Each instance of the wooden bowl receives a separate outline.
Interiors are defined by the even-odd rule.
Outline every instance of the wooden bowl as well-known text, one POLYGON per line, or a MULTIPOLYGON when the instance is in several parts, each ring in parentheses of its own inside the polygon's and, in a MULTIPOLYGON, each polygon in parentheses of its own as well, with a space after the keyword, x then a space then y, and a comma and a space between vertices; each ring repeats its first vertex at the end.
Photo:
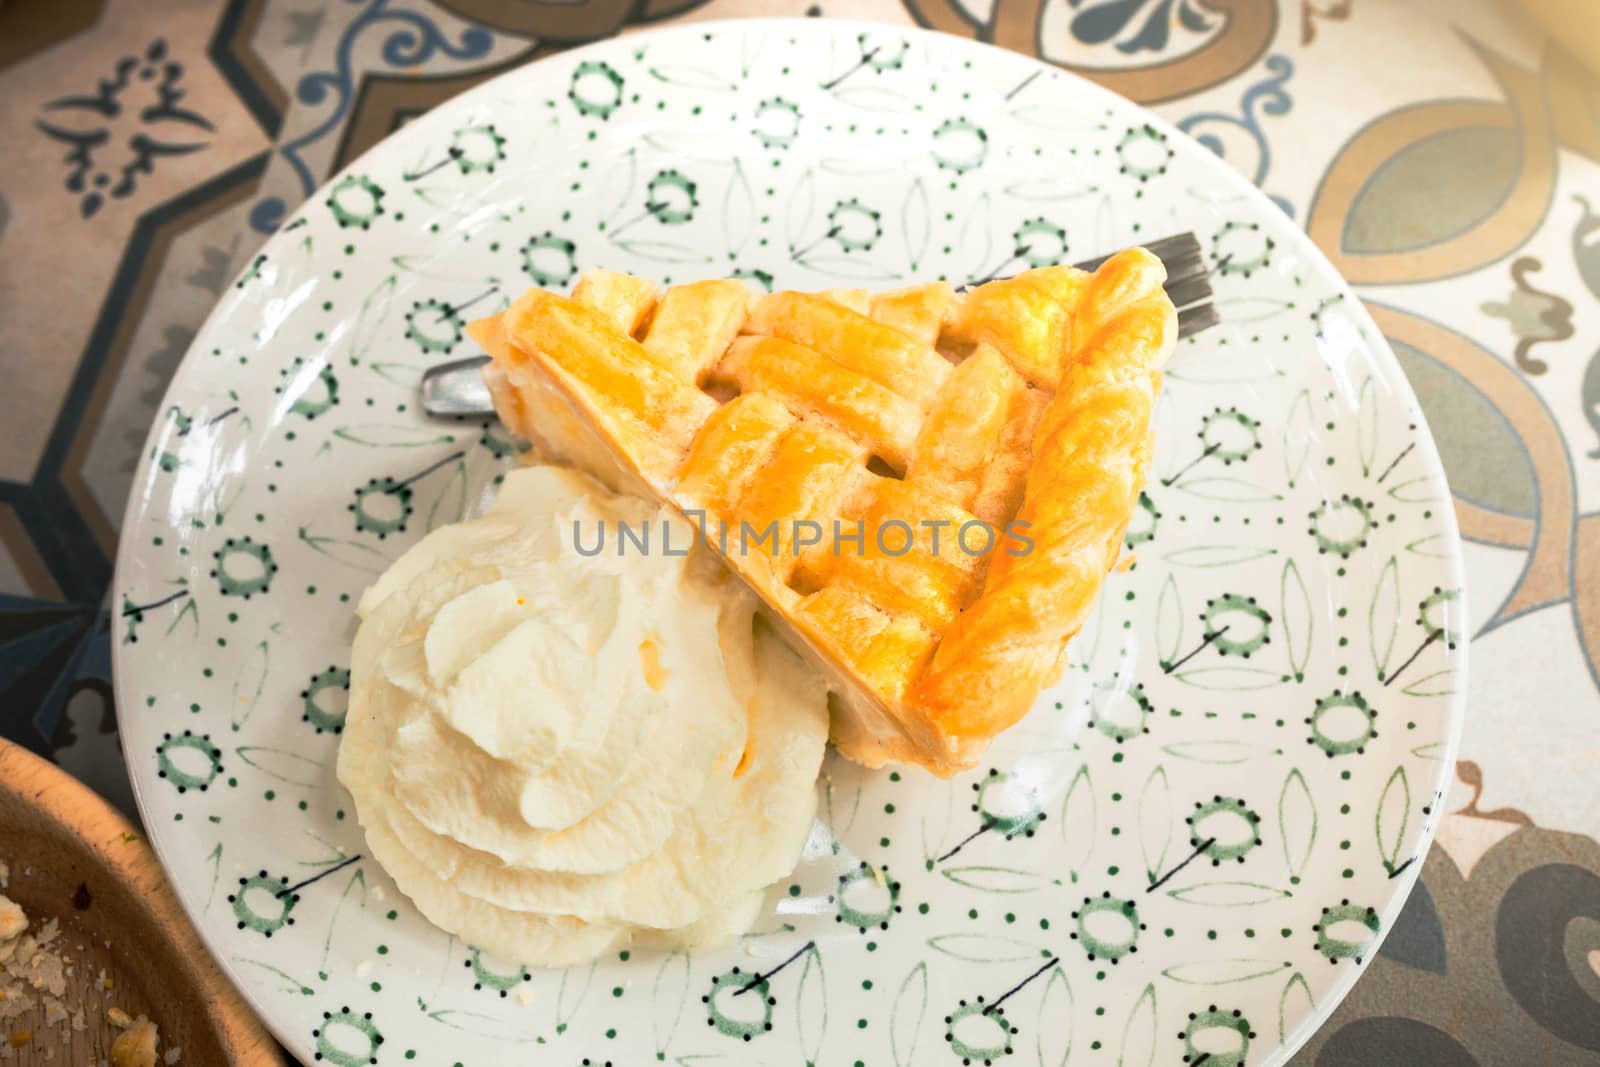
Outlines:
POLYGON ((219 972, 178 903, 152 851, 136 828, 101 798, 54 765, 0 739, 0 859, 10 867, 9 885, 2 892, 24 908, 34 929, 54 917, 63 931, 55 947, 73 961, 65 1003, 70 1011, 82 1005, 88 1028, 74 1034, 70 1026, 42 1027, 43 1019, 26 1016, 8 1023, 0 1034, 31 1029, 36 1038, 16 1051, 5 1067, 65 1067, 102 1062, 117 1031, 105 1019, 112 1006, 136 1017, 142 1014, 159 1024, 161 1049, 181 1048, 180 1067, 283 1067, 278 1046, 219 972), (101 972, 110 980, 108 989, 102 988, 101 972))

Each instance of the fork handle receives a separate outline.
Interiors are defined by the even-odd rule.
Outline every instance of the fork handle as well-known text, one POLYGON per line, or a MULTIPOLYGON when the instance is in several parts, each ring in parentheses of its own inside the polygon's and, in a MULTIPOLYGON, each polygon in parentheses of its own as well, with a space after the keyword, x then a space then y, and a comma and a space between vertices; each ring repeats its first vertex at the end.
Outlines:
POLYGON ((491 361, 489 356, 481 355, 452 361, 429 368, 423 375, 421 386, 421 400, 424 411, 433 416, 477 416, 492 415, 494 410, 489 389, 480 370, 491 361))

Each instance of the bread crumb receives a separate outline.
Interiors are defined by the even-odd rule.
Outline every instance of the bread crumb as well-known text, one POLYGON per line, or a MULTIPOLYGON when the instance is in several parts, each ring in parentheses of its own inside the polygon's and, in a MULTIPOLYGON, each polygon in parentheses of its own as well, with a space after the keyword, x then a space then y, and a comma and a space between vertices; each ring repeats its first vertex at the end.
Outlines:
POLYGON ((0 1022, 17 1018, 30 1011, 33 1006, 33 999, 21 985, 13 985, 4 990, 4 997, 0 1001, 0 1022))
POLYGON ((28 921, 21 907, 6 897, 0 895, 0 942, 15 940, 27 929, 28 921))
POLYGON ((174 1047, 167 1050, 163 1055, 163 1063, 168 1067, 172 1067, 180 1061, 182 1054, 182 1049, 179 1047, 174 1047))
POLYGON ((141 1015, 133 1024, 115 1039, 110 1050, 111 1067, 155 1067, 157 1061, 158 1031, 156 1025, 141 1015))
MULTIPOLYGON (((20 1021, 37 1007, 42 1011, 45 1028, 13 1032, 0 1041, 0 1061, 16 1061, 19 1049, 28 1047, 29 1062, 54 1062, 69 1038, 63 1024, 70 1025, 71 1033, 83 1033, 91 1028, 82 1006, 74 1010, 66 1001, 68 976, 74 974, 73 958, 61 952, 65 946, 57 920, 52 920, 31 928, 27 915, 15 902, 0 894, 0 1023, 20 1021)), ((142 1016, 135 1020, 118 1007, 107 1007, 104 1018, 121 1032, 112 1046, 109 1061, 101 1060, 102 1067, 156 1067, 160 1033, 155 1023, 142 1016)), ((103 970, 97 981, 102 990, 109 991, 115 983, 103 970)), ((168 1067, 177 1063, 181 1052, 170 1050, 164 1060, 168 1067)))
POLYGON ((58 997, 65 995, 66 983, 61 957, 48 948, 59 935, 55 920, 50 920, 36 936, 29 936, 22 939, 14 959, 8 969, 10 974, 27 982, 36 990, 58 997))

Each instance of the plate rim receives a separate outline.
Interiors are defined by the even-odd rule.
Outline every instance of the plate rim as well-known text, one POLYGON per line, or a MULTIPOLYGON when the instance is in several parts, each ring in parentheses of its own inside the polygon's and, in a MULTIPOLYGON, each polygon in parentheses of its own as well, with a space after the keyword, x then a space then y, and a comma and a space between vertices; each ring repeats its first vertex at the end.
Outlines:
MULTIPOLYGON (((1078 92, 1134 110, 1153 129, 1169 139, 1189 143, 1200 166, 1269 217, 1286 222, 1295 250, 1312 268, 1337 282, 1336 290, 1353 308, 1365 342, 1402 407, 1415 413, 1418 423, 1417 445, 1427 468, 1426 478, 1451 506, 1439 509, 1434 519, 1449 542, 1443 568, 1459 591, 1460 616, 1470 621, 1470 598, 1462 543, 1449 484, 1430 424, 1389 341, 1354 288, 1319 247, 1260 188, 1193 137, 1150 108, 1102 86, 1082 74, 1035 56, 917 24, 905 26, 856 18, 777 16, 696 20, 670 25, 644 25, 518 64, 435 106, 418 119, 464 106, 522 78, 528 69, 621 48, 639 40, 720 31, 779 33, 797 27, 849 36, 872 32, 901 34, 952 50, 997 53, 1026 70, 1067 78, 1078 92)), ((145 439, 123 509, 112 580, 106 596, 113 600, 136 548, 130 533, 152 465, 151 450, 173 395, 197 361, 201 341, 224 316, 227 288, 201 323, 162 394, 145 439)), ((213 940, 180 886, 167 857, 160 834, 144 833, 182 908, 217 967, 265 1026, 292 1054, 298 1043, 213 940)), ((1443 751, 1431 790, 1443 799, 1448 794, 1466 721, 1472 636, 1467 625, 1452 652, 1462 683, 1448 698, 1443 751)), ((1342 971, 1304 1021, 1261 1062, 1269 1065, 1287 1063, 1329 1020, 1367 969, 1363 966, 1342 971)), ((1415 860, 1399 877, 1381 910, 1382 924, 1367 959, 1376 957, 1414 890, 1445 813, 1423 823, 1415 860)), ((338 183, 416 126, 415 122, 391 132, 321 182, 265 237, 256 254, 278 241, 338 183)), ((151 827, 151 809, 129 753, 127 731, 118 729, 118 741, 141 822, 151 827)), ((133 655, 112 641, 112 678, 115 706, 128 710, 137 706, 126 691, 124 660, 133 655)), ((234 283, 250 271, 248 265, 231 276, 234 283)))

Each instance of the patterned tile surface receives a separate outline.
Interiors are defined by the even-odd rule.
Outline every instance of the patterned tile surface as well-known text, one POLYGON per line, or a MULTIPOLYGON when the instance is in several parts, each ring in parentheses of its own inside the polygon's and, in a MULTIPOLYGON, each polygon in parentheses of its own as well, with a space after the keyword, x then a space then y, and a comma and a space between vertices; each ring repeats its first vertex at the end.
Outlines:
MULTIPOLYGON (((1600 244, 1600 77, 1558 41, 1492 0, 1395 5, 1359 0, 991 0, 878 0, 815 12, 927 25, 1038 55, 1152 105, 1258 183, 1310 234, 1358 289, 1399 355, 1439 439, 1467 546, 1475 654, 1469 723, 1454 791, 1419 889, 1365 979, 1300 1057, 1309 1064, 1600 1062, 1600 798, 1600 673, 1600 244)), ((499 0, 173 3, 64 2, 0 8, 0 361, 7 384, 0 399, 0 615, 0 732, 51 755, 112 798, 127 802, 107 679, 116 602, 108 588, 118 520, 139 446, 179 357, 222 288, 284 218, 326 175, 408 119, 509 65, 646 21, 807 12, 780 0, 551 4, 499 0)))

